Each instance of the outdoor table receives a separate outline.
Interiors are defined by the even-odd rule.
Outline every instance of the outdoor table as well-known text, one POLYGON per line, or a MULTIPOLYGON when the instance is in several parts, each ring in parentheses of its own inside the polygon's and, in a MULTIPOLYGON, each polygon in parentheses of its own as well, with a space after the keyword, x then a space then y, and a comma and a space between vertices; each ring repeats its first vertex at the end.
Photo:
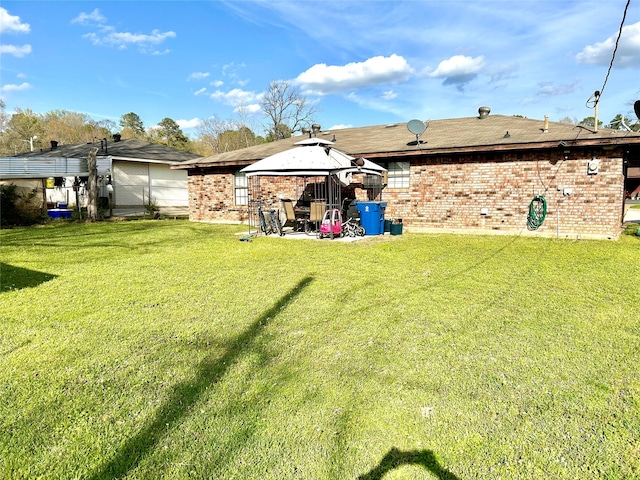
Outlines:
POLYGON ((296 218, 307 219, 310 217, 310 207, 300 207, 297 206, 294 208, 294 212, 296 216, 296 218))

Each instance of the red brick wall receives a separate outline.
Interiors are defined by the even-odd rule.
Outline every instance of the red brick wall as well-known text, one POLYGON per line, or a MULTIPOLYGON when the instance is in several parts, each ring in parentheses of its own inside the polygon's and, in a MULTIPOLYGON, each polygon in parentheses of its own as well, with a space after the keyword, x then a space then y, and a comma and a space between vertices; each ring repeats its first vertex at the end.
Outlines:
POLYGON ((562 152, 546 152, 497 155, 493 158, 473 155, 450 158, 445 157, 424 161, 412 160, 409 189, 384 189, 383 199, 388 202, 386 217, 401 218, 409 231, 438 231, 491 233, 532 234, 527 229, 527 216, 533 195, 544 195, 547 201, 547 215, 541 227, 535 231, 535 235, 567 237, 615 237, 620 233, 623 202, 623 177, 622 158, 613 156, 606 158, 602 152, 584 152, 578 156, 574 154, 564 161, 562 152), (587 164, 594 156, 601 161, 597 175, 587 175, 587 164), (562 195, 565 188, 572 190, 569 196, 562 195))
MULTIPOLYGON (((564 161, 562 151, 552 150, 538 152, 477 154, 420 158, 410 158, 410 187, 406 189, 383 189, 382 200, 387 202, 386 218, 401 218, 407 231, 521 234, 568 238, 613 238, 620 234, 623 209, 624 184, 622 158, 619 151, 603 152, 600 148, 592 151, 571 152, 571 157, 564 161), (527 216, 530 202, 534 195, 544 195, 547 201, 547 215, 542 227, 532 232, 527 229, 527 216), (587 163, 594 157, 601 161, 597 175, 587 174, 587 163), (563 196, 563 189, 571 189, 570 196, 563 196)), ((234 206, 233 171, 213 171, 198 173, 194 169, 189 175, 189 191, 190 219, 194 221, 217 222, 247 222, 247 206, 234 206)), ((260 182, 263 197, 277 202, 279 194, 295 200, 296 190, 295 179, 288 177, 261 177, 260 182)), ((358 191, 357 198, 366 199, 365 191, 358 191)))
MULTIPOLYGON (((189 204, 189 217, 191 221, 205 222, 236 223, 247 223, 249 218, 248 205, 235 205, 234 180, 234 170, 223 170, 219 169, 201 172, 191 171, 188 180, 189 204)), ((296 192, 301 188, 296 183, 296 177, 260 177, 259 186, 261 201, 279 207, 280 198, 296 199, 296 192)), ((249 189, 252 189, 251 182, 255 180, 250 179, 249 189)))

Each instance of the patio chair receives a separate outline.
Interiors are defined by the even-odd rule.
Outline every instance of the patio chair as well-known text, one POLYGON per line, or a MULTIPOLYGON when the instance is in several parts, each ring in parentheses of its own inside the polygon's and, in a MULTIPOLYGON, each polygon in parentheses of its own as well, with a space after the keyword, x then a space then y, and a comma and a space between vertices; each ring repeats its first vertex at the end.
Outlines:
POLYGON ((282 226, 287 227, 292 227, 296 231, 304 230, 305 219, 296 217, 293 205, 292 200, 288 199, 282 199, 281 202, 282 203, 286 218, 285 224, 282 226))
POLYGON ((322 222, 327 206, 326 202, 322 200, 316 200, 311 202, 310 209, 310 215, 308 225, 308 229, 312 229, 312 225, 314 231, 318 231, 320 222, 322 222))

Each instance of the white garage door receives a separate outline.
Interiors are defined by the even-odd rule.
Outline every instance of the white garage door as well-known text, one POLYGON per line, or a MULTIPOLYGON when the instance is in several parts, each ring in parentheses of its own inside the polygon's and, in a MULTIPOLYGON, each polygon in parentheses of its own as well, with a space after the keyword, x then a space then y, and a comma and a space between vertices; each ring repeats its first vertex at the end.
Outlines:
POLYGON ((186 170, 171 170, 169 165, 159 164, 149 164, 149 173, 151 181, 151 194, 154 199, 156 204, 160 207, 188 207, 188 197, 187 174, 186 170))
POLYGON ((114 162, 113 167, 114 190, 115 204, 119 207, 127 207, 148 205, 150 196, 157 207, 188 207, 188 199, 187 174, 185 170, 171 170, 169 165, 131 162, 114 162))
POLYGON ((115 203, 118 207, 141 206, 148 204, 149 192, 149 171, 148 164, 144 163, 124 162, 114 162, 113 167, 114 196, 115 203))

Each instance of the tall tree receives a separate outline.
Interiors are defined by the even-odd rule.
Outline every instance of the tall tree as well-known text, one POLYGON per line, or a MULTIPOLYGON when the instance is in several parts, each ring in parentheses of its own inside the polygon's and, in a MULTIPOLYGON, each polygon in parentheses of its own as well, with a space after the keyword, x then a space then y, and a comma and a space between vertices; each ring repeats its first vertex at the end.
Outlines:
POLYGON ((226 131, 233 130, 235 127, 231 121, 219 119, 216 115, 214 115, 200 121, 196 129, 199 141, 202 142, 205 155, 211 155, 220 153, 220 135, 226 131))
POLYGON ((185 149, 189 141, 188 137, 185 136, 177 123, 171 118, 166 117, 158 123, 158 132, 159 137, 165 140, 167 146, 175 148, 185 149))
POLYGON ((268 133, 267 138, 268 141, 275 141, 281 139, 290 137, 293 133, 291 129, 287 125, 283 124, 279 124, 272 130, 268 133))
POLYGON ((10 124, 11 116, 6 113, 4 100, 0 99, 0 155, 14 155, 26 148, 22 138, 15 132, 11 129, 10 124))
POLYGON ((609 123, 606 127, 619 130, 627 130, 627 128, 633 131, 638 131, 640 128, 640 124, 627 117, 623 117, 621 114, 617 114, 609 123))
POLYGON ((30 150, 30 146, 33 144, 34 149, 39 147, 44 133, 44 125, 41 117, 29 109, 24 110, 17 108, 15 112, 8 121, 8 129, 14 133, 14 140, 18 143, 17 147, 18 151, 26 151, 30 150))
POLYGON ((133 112, 128 112, 130 113, 125 114, 120 117, 119 123, 123 130, 121 133, 124 138, 143 138, 145 134, 145 130, 143 122, 137 114, 133 112))
POLYGON ((261 101, 261 106, 264 113, 268 118, 268 122, 266 126, 269 137, 276 139, 284 138, 283 135, 287 133, 287 129, 280 128, 283 124, 288 128, 288 132, 292 132, 300 131, 304 125, 308 125, 314 122, 313 118, 316 113, 316 108, 314 104, 310 103, 297 87, 288 81, 271 81, 261 101))
POLYGON ((578 122, 579 121, 575 118, 572 118, 568 116, 565 116, 559 120, 559 123, 568 124, 577 124, 578 122))
POLYGON ((247 127, 241 127, 236 130, 228 130, 221 133, 218 137, 218 146, 219 152, 223 152, 241 149, 256 144, 256 135, 247 127))
MULTIPOLYGON (((586 117, 582 120, 581 120, 579 124, 585 126, 590 127, 594 127, 595 125, 595 117, 593 116, 589 116, 591 117, 586 117)), ((600 120, 598 120, 598 127, 601 127, 604 123, 600 120)))
POLYGON ((45 127, 45 137, 49 140, 53 140, 57 141, 61 144, 72 144, 93 142, 97 138, 102 139, 111 135, 111 130, 108 126, 108 121, 98 122, 94 120, 87 114, 64 110, 54 110, 44 114, 43 119, 45 127))

